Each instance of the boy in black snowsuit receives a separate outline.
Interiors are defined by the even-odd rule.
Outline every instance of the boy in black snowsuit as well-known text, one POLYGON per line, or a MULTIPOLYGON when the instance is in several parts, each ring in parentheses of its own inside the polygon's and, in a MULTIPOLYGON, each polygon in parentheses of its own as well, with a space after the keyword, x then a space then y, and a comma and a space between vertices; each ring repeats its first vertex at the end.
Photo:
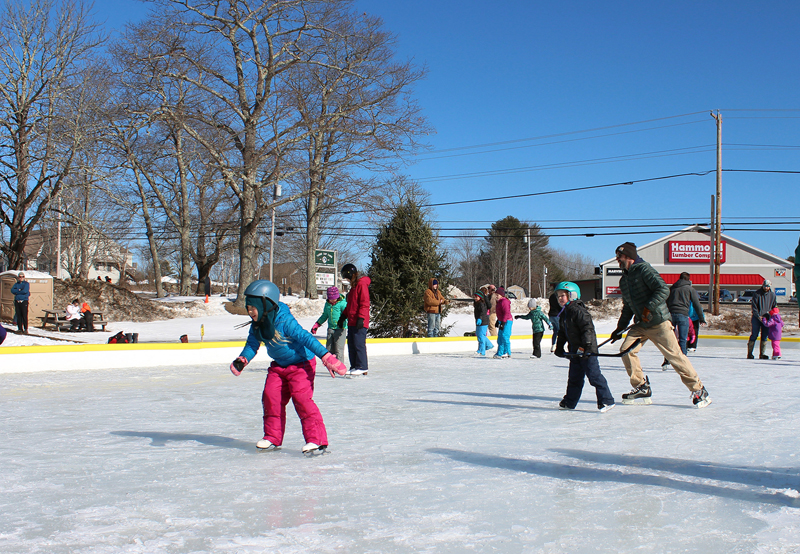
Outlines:
POLYGON ((595 330, 591 316, 585 306, 580 300, 580 288, 573 282, 562 282, 555 288, 559 303, 562 307, 559 317, 560 323, 555 352, 558 357, 565 357, 564 344, 569 343, 570 362, 567 387, 565 395, 559 404, 560 409, 575 409, 581 396, 585 379, 588 378, 590 385, 595 386, 598 408, 602 413, 610 410, 616 404, 607 383, 601 372, 597 358, 598 348, 595 330))

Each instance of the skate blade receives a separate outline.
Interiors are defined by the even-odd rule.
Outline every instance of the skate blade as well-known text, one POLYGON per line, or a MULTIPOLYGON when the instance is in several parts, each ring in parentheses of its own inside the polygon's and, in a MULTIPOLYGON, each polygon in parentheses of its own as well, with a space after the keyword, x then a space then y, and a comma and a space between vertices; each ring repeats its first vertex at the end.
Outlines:
POLYGON ((652 404, 652 399, 648 397, 649 398, 629 399, 622 399, 622 404, 627 405, 648 405, 652 404))
POLYGON ((712 403, 712 399, 708 396, 707 398, 700 402, 696 404, 695 403, 695 407, 699 409, 707 407, 708 405, 712 403))
POLYGON ((327 447, 323 447, 308 451, 303 452, 303 455, 308 458, 310 458, 327 454, 327 447))
POLYGON ((262 448, 256 447, 258 452, 271 452, 279 450, 282 447, 273 445, 267 448, 262 448))

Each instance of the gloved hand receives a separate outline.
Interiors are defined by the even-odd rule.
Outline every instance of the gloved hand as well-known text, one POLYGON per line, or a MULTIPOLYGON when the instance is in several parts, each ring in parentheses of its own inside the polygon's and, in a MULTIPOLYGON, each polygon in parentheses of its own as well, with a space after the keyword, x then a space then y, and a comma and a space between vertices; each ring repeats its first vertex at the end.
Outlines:
POLYGON ((498 321, 497 324, 497 328, 503 330, 506 322, 504 321, 498 321))
POLYGON ((564 358, 565 357, 565 353, 563 349, 564 348, 558 348, 558 346, 554 352, 555 355, 560 358, 564 358))
POLYGON ((236 376, 239 376, 244 368, 248 364, 248 360, 243 356, 239 356, 231 363, 230 368, 231 372, 236 376))
POLYGON ((611 342, 612 344, 618 340, 623 339, 624 329, 614 329, 616 330, 611 333, 611 342))
POLYGON ((579 357, 584 357, 585 355, 585 351, 583 347, 579 347, 576 353, 579 357))
POLYGON ((513 319, 519 319, 522 317, 518 315, 517 315, 513 317, 515 318, 513 319))
POLYGON ((652 319, 652 314, 650 310, 646 307, 645 306, 642 310, 642 320, 645 322, 650 322, 652 319))
POLYGON ((357 330, 363 328, 364 328, 364 318, 357 318, 354 328, 357 330))
POLYGON ((315 334, 317 330, 318 330, 320 326, 319 323, 315 323, 312 327, 310 332, 312 333, 310 334, 315 334))
POLYGON ((337 372, 340 375, 345 375, 347 371, 346 367, 337 357, 330 353, 328 353, 322 357, 321 360, 324 365, 328 370, 332 378, 335 378, 337 372))
POLYGON ((341 315, 337 323, 337 326, 340 328, 344 328, 344 326, 347 321, 347 317, 345 315, 341 315))
POLYGON ((482 324, 482 320, 481 319, 477 319, 476 321, 476 325, 479 326, 483 325, 482 324))

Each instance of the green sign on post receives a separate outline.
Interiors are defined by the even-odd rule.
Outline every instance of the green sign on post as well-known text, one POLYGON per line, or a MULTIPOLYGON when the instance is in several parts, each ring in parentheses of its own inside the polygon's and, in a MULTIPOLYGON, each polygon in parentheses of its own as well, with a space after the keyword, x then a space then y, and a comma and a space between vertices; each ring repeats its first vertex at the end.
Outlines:
POLYGON ((315 250, 315 264, 319 266, 328 266, 333 267, 335 263, 335 251, 325 250, 315 250))

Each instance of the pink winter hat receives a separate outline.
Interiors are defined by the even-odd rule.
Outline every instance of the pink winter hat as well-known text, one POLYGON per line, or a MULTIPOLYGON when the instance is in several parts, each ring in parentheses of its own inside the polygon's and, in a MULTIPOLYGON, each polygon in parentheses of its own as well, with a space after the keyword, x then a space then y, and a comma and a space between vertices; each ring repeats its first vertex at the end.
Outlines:
POLYGON ((774 316, 775 315, 779 313, 779 310, 777 306, 770 310, 769 314, 774 316))
POLYGON ((340 295, 340 291, 339 290, 336 286, 332 286, 327 289, 327 299, 330 300, 334 300, 338 299, 340 295))

